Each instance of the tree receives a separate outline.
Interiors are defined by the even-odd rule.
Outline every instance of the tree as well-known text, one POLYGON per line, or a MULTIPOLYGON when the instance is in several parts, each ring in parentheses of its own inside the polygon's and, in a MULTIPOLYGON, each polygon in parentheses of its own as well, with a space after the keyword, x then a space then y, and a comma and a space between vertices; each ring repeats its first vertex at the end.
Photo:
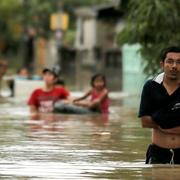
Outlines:
MULTIPOLYGON (((7 50, 10 48, 18 47, 14 45, 17 43, 16 38, 14 35, 13 31, 15 30, 17 20, 14 16, 14 14, 18 8, 19 4, 18 1, 11 0, 7 1, 5 0, 1 0, 0 3, 0 34, 1 32, 0 41, 0 55, 5 54, 7 54, 7 50)), ((16 29, 17 31, 17 28, 16 29)))
POLYGON ((144 70, 147 75, 151 75, 159 71, 159 54, 161 49, 173 45, 180 45, 180 35, 179 31, 180 23, 180 0, 173 0, 169 1, 165 0, 130 0, 128 4, 126 15, 127 20, 123 31, 119 34, 118 39, 120 44, 129 43, 129 44, 140 43, 141 47, 140 52, 144 60, 145 66, 144 70))
POLYGON ((107 2, 110 0, 60 0, 5 0, 0 0, 0 34, 1 32, 0 41, 0 55, 6 56, 8 54, 17 53, 17 51, 24 33, 30 27, 36 28, 37 34, 43 32, 43 35, 47 37, 51 35, 51 31, 49 27, 50 15, 59 11, 61 8, 69 14, 70 18, 70 26, 69 24, 70 34, 72 34, 72 31, 75 31, 75 16, 74 11, 77 7, 82 6, 88 6, 107 2))

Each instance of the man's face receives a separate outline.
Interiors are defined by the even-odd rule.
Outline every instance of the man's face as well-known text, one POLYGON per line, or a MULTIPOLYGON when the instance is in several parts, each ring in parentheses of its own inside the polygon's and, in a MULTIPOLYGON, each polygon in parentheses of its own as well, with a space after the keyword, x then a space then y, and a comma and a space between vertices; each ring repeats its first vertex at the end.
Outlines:
POLYGON ((56 80, 56 78, 54 74, 48 71, 43 74, 43 79, 46 85, 54 85, 54 84, 56 80))
POLYGON ((166 77, 172 80, 177 80, 179 79, 180 81, 180 53, 172 52, 168 52, 170 53, 167 53, 166 57, 164 61, 165 62, 161 62, 161 68, 164 70, 166 77))

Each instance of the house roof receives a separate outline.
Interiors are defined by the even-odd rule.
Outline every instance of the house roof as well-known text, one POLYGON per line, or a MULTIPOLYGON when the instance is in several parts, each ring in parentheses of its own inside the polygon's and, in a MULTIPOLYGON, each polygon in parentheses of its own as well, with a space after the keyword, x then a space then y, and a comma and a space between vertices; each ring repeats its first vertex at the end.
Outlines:
POLYGON ((121 11, 120 10, 120 9, 115 8, 113 4, 112 6, 111 4, 109 5, 101 5, 89 7, 83 7, 77 8, 75 12, 77 16, 80 16, 86 18, 90 18, 107 19, 119 19, 123 15, 121 11))

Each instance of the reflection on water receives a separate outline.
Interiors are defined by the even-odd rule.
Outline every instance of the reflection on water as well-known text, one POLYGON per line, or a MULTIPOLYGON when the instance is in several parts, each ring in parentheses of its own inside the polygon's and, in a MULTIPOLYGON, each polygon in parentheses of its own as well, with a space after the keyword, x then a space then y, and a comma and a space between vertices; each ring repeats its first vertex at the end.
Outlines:
POLYGON ((179 179, 180 171, 180 166, 158 165, 154 166, 144 165, 144 156, 147 146, 150 141, 150 130, 141 128, 139 120, 137 118, 137 113, 138 97, 131 97, 129 98, 114 100, 111 107, 109 116, 93 115, 89 116, 85 115, 41 115, 34 117, 30 117, 25 101, 14 99, 5 99, 0 101, 0 179, 88 179, 162 179, 164 180, 179 179))

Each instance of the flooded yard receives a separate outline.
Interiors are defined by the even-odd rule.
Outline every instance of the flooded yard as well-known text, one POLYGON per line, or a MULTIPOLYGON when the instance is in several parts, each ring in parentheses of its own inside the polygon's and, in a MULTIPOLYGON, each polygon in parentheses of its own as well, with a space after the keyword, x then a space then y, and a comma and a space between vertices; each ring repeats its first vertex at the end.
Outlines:
POLYGON ((145 165, 144 162, 146 148, 150 141, 151 135, 151 130, 141 128, 140 122, 137 116, 137 112, 139 100, 137 96, 118 98, 112 102, 109 116, 91 115, 57 115, 53 114, 45 115, 41 115, 38 117, 32 117, 29 115, 28 108, 24 99, 6 98, 0 100, 0 179, 33 179, 88 179, 120 179, 124 180, 135 179, 157 179, 170 180, 179 179, 180 175, 180 166, 160 165, 145 165))

